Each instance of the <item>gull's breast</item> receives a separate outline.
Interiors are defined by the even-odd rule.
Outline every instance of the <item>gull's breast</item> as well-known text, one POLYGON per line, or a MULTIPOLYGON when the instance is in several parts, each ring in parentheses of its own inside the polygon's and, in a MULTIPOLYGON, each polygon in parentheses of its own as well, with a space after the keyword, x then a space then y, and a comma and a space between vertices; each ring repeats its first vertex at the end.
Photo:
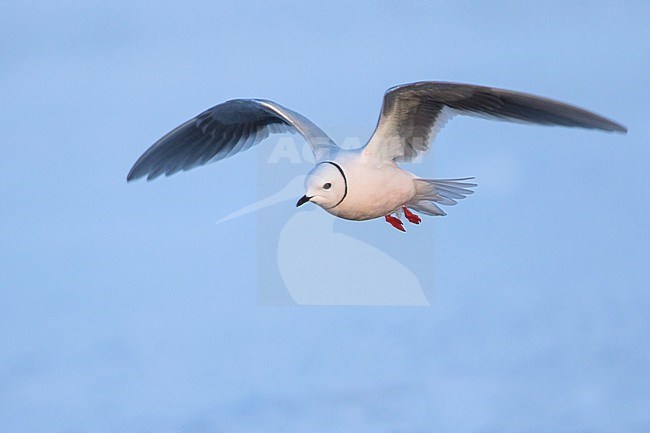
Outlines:
POLYGON ((415 194, 414 176, 392 164, 387 164, 381 167, 375 167, 362 164, 356 164, 351 167, 343 167, 348 183, 348 193, 344 200, 335 208, 327 209, 329 213, 345 219, 356 220, 367 220, 390 214, 412 199, 415 194))

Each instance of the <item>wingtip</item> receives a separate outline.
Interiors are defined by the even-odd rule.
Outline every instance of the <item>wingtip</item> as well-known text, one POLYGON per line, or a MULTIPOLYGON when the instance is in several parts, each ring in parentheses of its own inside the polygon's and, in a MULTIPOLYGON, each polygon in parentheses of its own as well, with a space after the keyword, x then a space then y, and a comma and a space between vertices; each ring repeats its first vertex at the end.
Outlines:
POLYGON ((129 183, 133 181, 138 179, 142 175, 136 175, 134 172, 133 167, 129 172, 126 177, 126 182, 129 183))
POLYGON ((628 133, 628 128, 625 126, 621 124, 615 122, 611 122, 606 125, 604 125, 594 128, 606 132, 611 133, 622 134, 624 135, 628 133))
POLYGON ((129 172, 126 177, 127 184, 128 183, 132 182, 147 176, 146 181, 150 181, 154 179, 160 175, 160 173, 142 171, 136 164, 129 172))
MULTIPOLYGON (((129 173, 127 174, 126 179, 127 183, 130 183, 138 180, 147 175, 147 174, 148 173, 137 170, 136 171, 136 167, 133 167, 129 173)), ((149 177, 147 179, 148 181, 153 180, 151 179, 153 178, 149 177)))

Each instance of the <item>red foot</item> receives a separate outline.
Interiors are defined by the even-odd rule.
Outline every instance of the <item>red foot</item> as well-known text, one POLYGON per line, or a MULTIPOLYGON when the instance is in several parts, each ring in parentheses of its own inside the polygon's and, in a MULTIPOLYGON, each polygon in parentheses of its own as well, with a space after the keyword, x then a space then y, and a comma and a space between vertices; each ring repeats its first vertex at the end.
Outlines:
POLYGON ((402 208, 404 212, 404 214, 408 221, 414 224, 420 224, 421 220, 421 218, 407 209, 405 205, 402 208))
POLYGON ((400 220, 396 217, 389 215, 385 215, 385 220, 389 223, 395 228, 403 232, 407 231, 404 229, 402 221, 400 220))

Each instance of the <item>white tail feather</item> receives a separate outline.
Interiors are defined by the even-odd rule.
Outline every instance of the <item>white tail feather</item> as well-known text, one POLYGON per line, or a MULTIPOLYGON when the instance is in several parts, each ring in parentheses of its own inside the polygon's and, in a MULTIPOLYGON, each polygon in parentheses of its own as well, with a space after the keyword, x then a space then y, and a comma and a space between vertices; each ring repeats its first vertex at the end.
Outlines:
POLYGON ((468 188, 476 187, 478 184, 466 182, 475 178, 470 178, 448 179, 415 179, 416 193, 412 200, 406 203, 406 207, 423 214, 443 216, 447 214, 435 203, 443 205, 450 206, 457 204, 457 200, 460 200, 475 192, 468 188))

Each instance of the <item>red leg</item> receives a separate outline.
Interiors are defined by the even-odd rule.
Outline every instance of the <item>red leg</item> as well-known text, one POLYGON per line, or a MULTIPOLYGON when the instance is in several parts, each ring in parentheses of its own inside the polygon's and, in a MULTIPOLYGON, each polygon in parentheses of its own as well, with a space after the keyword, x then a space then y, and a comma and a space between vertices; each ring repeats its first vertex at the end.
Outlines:
POLYGON ((405 205, 402 208, 406 217, 408 221, 414 224, 420 224, 421 220, 421 218, 407 209, 405 205))
POLYGON ((404 229, 402 221, 400 220, 396 217, 389 215, 385 215, 385 220, 398 230, 405 232, 406 230, 404 229))

